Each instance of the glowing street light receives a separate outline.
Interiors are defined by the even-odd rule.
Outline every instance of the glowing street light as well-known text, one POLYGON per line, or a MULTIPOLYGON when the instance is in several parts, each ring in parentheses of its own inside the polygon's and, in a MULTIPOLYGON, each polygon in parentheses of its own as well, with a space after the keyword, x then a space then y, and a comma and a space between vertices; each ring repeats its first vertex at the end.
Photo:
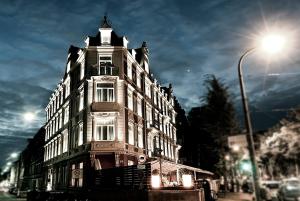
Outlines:
POLYGON ((238 152, 240 150, 240 146, 238 145, 233 145, 232 149, 234 152, 238 152))
POLYGON ((268 53, 273 54, 280 52, 284 47, 286 43, 286 41, 284 37, 280 35, 276 34, 271 34, 262 38, 261 44, 264 51, 268 53))
MULTIPOLYGON (((252 127, 250 115, 248 105, 247 98, 244 85, 242 69, 242 64, 244 57, 251 53, 255 50, 259 48, 259 47, 254 47, 256 48, 251 48, 249 49, 240 57, 238 65, 238 70, 240 87, 242 99, 244 113, 245 123, 246 129, 248 134, 247 137, 250 158, 252 166, 252 174, 254 186, 254 189, 256 201, 260 201, 260 195, 259 190, 260 192, 259 183, 259 176, 257 170, 257 165, 255 157, 255 149, 254 144, 252 127)), ((285 39, 280 36, 276 34, 272 34, 264 37, 263 38, 261 42, 261 46, 260 46, 263 50, 271 54, 278 53, 283 47, 285 43, 285 39)))

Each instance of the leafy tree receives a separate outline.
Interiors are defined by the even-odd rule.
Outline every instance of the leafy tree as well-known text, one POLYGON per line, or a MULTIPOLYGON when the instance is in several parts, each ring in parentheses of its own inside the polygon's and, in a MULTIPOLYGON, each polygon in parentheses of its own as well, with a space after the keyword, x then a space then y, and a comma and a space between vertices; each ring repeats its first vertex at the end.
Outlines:
POLYGON ((197 149, 197 153, 195 153, 194 161, 198 161, 193 164, 221 175, 225 172, 224 158, 225 154, 228 150, 227 145, 227 136, 238 133, 238 124, 235 115, 235 111, 227 87, 220 81, 216 77, 212 75, 205 80, 204 85, 207 91, 205 95, 201 100, 202 105, 201 107, 193 108, 189 113, 188 117, 191 127, 191 131, 193 135, 194 142, 193 146, 197 149))
POLYGON ((176 112, 177 113, 175 123, 176 121, 177 135, 177 139, 178 143, 182 146, 180 150, 179 151, 179 156, 180 162, 184 163, 186 164, 189 159, 188 149, 189 143, 189 137, 185 135, 189 135, 189 124, 186 116, 185 111, 181 106, 175 96, 174 98, 174 108, 176 112))
POLYGON ((284 175, 293 175, 296 173, 296 169, 299 169, 300 157, 300 109, 292 111, 288 114, 287 118, 281 120, 279 124, 268 130, 265 134, 266 138, 261 144, 259 156, 261 160, 260 161, 266 171, 266 174, 272 177, 278 177, 284 175), (271 167, 275 166, 276 168, 271 167))

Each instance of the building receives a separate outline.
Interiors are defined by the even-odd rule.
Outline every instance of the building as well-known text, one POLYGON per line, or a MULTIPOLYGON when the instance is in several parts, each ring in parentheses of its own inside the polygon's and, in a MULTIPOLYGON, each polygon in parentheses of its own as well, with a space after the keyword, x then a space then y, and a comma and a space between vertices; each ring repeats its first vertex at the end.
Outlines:
POLYGON ((174 101, 171 84, 168 88, 161 87, 151 74, 149 62, 149 52, 145 42, 138 48, 129 50, 127 37, 118 37, 105 16, 97 35, 87 37, 85 41, 86 46, 82 48, 71 46, 66 60, 65 73, 62 80, 52 94, 45 109, 46 113, 44 159, 46 169, 45 184, 48 190, 78 189, 87 187, 91 169, 103 169, 115 167, 135 165, 142 161, 150 161, 158 155, 166 161, 177 163, 179 146, 176 141, 176 135, 174 101))
POLYGON ((11 187, 16 189, 15 192, 20 196, 26 196, 27 191, 35 189, 36 190, 43 190, 44 186, 43 184, 44 178, 44 172, 43 168, 44 160, 44 148, 45 134, 45 130, 42 126, 32 139, 28 139, 28 144, 24 150, 20 154, 17 160, 13 164, 10 170, 10 179, 9 179, 11 187))

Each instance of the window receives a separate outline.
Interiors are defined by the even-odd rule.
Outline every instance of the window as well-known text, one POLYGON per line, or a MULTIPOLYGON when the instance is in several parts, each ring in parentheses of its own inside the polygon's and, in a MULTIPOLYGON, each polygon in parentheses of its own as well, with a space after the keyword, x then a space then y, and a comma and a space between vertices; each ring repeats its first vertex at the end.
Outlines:
POLYGON ((129 123, 128 126, 128 142, 129 144, 134 145, 134 127, 132 123, 129 123))
POLYGON ((69 106, 67 105, 64 110, 64 124, 66 124, 69 120, 69 106))
POLYGON ((80 65, 80 80, 82 80, 84 76, 85 66, 85 61, 82 61, 80 65))
POLYGON ((147 61, 144 61, 144 67, 146 72, 149 73, 149 66, 147 61))
POLYGON ((59 156, 62 152, 62 148, 61 150, 62 146, 62 140, 60 136, 58 139, 58 154, 59 156))
POLYGON ((96 101, 99 102, 114 102, 114 88, 112 83, 97 83, 96 94, 96 101))
POLYGON ((63 116, 62 118, 62 113, 60 111, 59 116, 59 128, 63 127, 62 126, 62 122, 63 116))
POLYGON ((70 92, 70 81, 67 81, 65 87, 65 98, 67 98, 69 96, 70 92))
POLYGON ((130 166, 134 165, 134 161, 130 160, 128 160, 128 166, 130 166))
POLYGON ((82 162, 78 164, 72 164, 71 171, 72 169, 71 182, 71 186, 74 187, 82 187, 83 183, 83 164, 82 162))
POLYGON ((63 89, 60 93, 60 104, 64 103, 63 102, 63 89))
POLYGON ((142 106, 141 99, 137 99, 137 112, 139 116, 142 116, 142 106))
POLYGON ((81 111, 83 109, 84 105, 84 93, 83 89, 80 93, 79 102, 79 111, 81 111))
POLYGON ((140 74, 137 74, 136 78, 137 77, 136 79, 137 87, 141 88, 141 79, 140 74))
POLYGON ((153 100, 155 105, 157 105, 157 92, 155 91, 154 90, 153 97, 154 95, 153 100))
POLYGON ((142 128, 138 128, 138 147, 143 148, 143 132, 142 128))
POLYGON ((68 130, 65 130, 63 133, 63 143, 62 141, 63 145, 63 153, 67 152, 68 150, 68 130))
POLYGON ((110 56, 100 56, 99 62, 100 66, 99 64, 98 74, 101 75, 112 75, 114 66, 112 64, 112 57, 110 56))
POLYGON ((83 144, 83 123, 81 123, 80 125, 79 123, 78 132, 78 144, 79 146, 83 144))
POLYGON ((131 91, 128 91, 128 108, 132 110, 133 110, 133 95, 131 91))
POLYGON ((56 100, 56 104, 57 104, 56 108, 58 109, 60 105, 60 97, 58 93, 56 100))
POLYGON ((115 136, 114 125, 114 120, 105 120, 107 121, 98 122, 96 126, 96 140, 106 141, 110 141, 114 140, 115 136))
POLYGON ((147 127, 149 128, 152 123, 152 115, 151 108, 147 107, 146 115, 147 127))
POLYGON ((147 81, 145 84, 145 94, 149 97, 151 98, 151 87, 149 83, 147 81))
POLYGON ((129 65, 127 67, 127 75, 131 80, 132 78, 132 65, 130 62, 129 65))
POLYGON ((59 116, 56 116, 55 119, 55 132, 58 131, 59 116))

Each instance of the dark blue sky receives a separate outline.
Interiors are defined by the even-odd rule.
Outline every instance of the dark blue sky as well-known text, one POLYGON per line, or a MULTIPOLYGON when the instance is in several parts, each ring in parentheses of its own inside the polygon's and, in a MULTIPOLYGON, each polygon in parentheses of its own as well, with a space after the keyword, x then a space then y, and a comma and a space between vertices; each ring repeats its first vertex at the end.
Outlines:
POLYGON ((5 163, 10 153, 14 151, 20 151, 25 147, 27 138, 32 136, 45 121, 44 107, 47 103, 50 94, 62 77, 66 60, 68 47, 72 44, 78 46, 84 46, 84 40, 87 35, 95 35, 105 12, 107 12, 114 29, 120 35, 126 35, 130 42, 129 47, 139 47, 143 40, 147 42, 150 52, 150 67, 156 78, 163 84, 173 83, 174 92, 185 109, 200 105, 199 98, 206 92, 202 84, 207 74, 214 74, 228 86, 240 115, 241 109, 237 76, 237 63, 240 56, 247 48, 253 47, 257 37, 269 30, 277 29, 289 38, 290 48, 275 59, 270 57, 271 62, 263 58, 260 52, 250 55, 245 62, 245 79, 247 90, 249 95, 255 129, 267 128, 275 123, 285 114, 286 110, 298 106, 300 96, 299 41, 295 40, 299 37, 300 2, 296 0, 198 0, 191 1, 161 0, 150 1, 120 0, 101 1, 75 0, 41 1, 37 0, 2 0, 0 4, 0 23, 1 27, 0 38, 0 146, 1 159, 0 166, 5 163), (36 121, 28 123, 23 120, 23 114, 28 111, 34 112, 38 115, 36 121))

